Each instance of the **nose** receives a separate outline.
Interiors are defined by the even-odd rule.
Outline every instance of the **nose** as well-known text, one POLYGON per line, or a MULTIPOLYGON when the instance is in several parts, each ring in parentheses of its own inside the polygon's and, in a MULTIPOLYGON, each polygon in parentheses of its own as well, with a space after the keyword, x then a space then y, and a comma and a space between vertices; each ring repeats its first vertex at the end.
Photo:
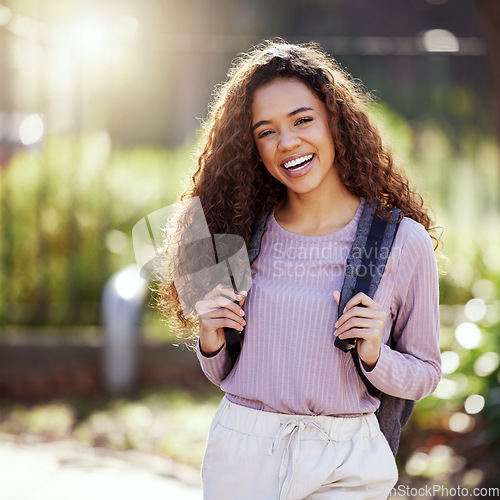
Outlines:
POLYGON ((297 134, 289 130, 285 130, 280 133, 279 142, 278 146, 280 150, 284 151, 293 149, 300 145, 300 139, 297 134))

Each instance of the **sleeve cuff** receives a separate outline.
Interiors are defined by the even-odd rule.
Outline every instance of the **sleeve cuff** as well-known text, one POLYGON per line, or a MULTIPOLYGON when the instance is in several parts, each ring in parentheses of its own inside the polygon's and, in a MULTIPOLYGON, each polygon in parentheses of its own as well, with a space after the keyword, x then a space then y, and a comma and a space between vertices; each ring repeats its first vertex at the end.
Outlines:
POLYGON ((208 379, 219 386, 231 370, 233 365, 232 361, 225 344, 216 354, 209 356, 205 356, 201 351, 199 340, 198 339, 196 346, 196 353, 202 369, 208 379))
POLYGON ((360 363, 361 369, 363 373, 372 385, 383 392, 387 392, 387 382, 390 375, 391 368, 390 355, 391 348, 386 344, 382 344, 381 346, 379 358, 372 370, 368 370, 366 369, 363 362, 360 363))
POLYGON ((369 371, 365 369, 361 362, 361 370, 371 384, 384 393, 404 399, 409 399, 417 401, 432 393, 435 389, 441 377, 441 371, 439 363, 435 362, 424 362, 411 356, 392 349, 387 344, 382 344, 380 356, 373 370, 369 371))

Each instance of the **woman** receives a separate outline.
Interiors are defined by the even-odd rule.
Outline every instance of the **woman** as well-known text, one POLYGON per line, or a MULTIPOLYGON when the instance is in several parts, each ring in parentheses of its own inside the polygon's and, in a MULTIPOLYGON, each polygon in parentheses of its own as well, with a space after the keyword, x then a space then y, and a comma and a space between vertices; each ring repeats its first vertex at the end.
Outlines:
POLYGON ((184 326, 199 326, 197 352, 204 374, 226 392, 210 430, 202 472, 205 499, 337 498, 342 499, 386 498, 397 479, 396 463, 374 415, 380 400, 369 395, 357 373, 349 355, 334 347, 334 338, 358 338, 357 348, 364 374, 377 389, 394 396, 417 400, 433 392, 440 378, 437 268, 431 240, 431 221, 418 194, 411 190, 407 180, 394 166, 392 156, 369 117, 365 96, 345 72, 316 45, 290 45, 282 42, 265 42, 237 60, 218 92, 207 121, 192 189, 183 196, 200 198, 211 233, 236 234, 249 243, 253 229, 263 212, 270 210, 257 259, 252 263, 253 283, 247 294, 219 286, 197 302, 198 324, 184 317, 172 282, 163 283, 162 307, 175 311, 184 326), (358 222, 366 202, 375 205, 381 214, 385 207, 399 207, 403 215, 380 285, 373 299, 362 293, 352 298, 338 319, 337 308, 349 251, 355 236, 358 222), (225 343, 224 328, 246 329, 240 356, 234 362, 225 343), (386 345, 392 330, 399 340, 397 352, 386 345))

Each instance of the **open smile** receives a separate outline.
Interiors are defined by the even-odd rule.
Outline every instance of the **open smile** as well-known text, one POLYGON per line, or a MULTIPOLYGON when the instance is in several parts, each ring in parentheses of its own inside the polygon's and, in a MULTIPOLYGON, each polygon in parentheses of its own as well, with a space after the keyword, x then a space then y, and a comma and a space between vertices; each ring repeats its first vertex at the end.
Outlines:
POLYGON ((285 162, 280 165, 284 170, 288 177, 300 177, 308 173, 312 167, 317 156, 313 153, 294 158, 285 162))
POLYGON ((283 167, 288 171, 297 172, 307 167, 314 157, 314 154, 308 154, 286 162, 281 165, 283 167))

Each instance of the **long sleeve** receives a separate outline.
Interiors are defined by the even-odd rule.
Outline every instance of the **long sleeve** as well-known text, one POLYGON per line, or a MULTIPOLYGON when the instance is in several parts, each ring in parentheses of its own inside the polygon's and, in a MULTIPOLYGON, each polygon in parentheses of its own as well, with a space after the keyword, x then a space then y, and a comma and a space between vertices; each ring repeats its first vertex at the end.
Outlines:
POLYGON ((220 386, 223 380, 227 377, 233 366, 233 362, 227 350, 225 344, 222 348, 215 356, 206 356, 201 352, 199 339, 196 346, 196 351, 202 370, 207 378, 216 385, 220 386))
MULTIPOLYGON (((233 403, 262 410, 291 414, 333 415, 347 417, 375 412, 380 400, 369 395, 356 370, 351 355, 335 347, 333 331, 338 309, 331 291, 341 290, 346 268, 346 260, 355 237, 364 202, 362 202, 355 216, 347 226, 333 233, 319 236, 308 236, 289 232, 280 226, 272 213, 262 239, 260 253, 254 264, 255 271, 245 304, 245 337, 239 357, 234 365, 225 346, 214 357, 206 357, 198 350, 198 358, 206 377, 222 389, 233 403)), ((392 326, 400 340, 397 347, 403 354, 383 345, 381 355, 374 369, 366 374, 372 383, 384 392, 410 399, 419 399, 433 391, 440 379, 440 369, 437 267, 430 239, 422 225, 406 218, 401 221, 387 265, 374 299, 388 315, 384 332, 384 343, 388 343, 392 326)))
POLYGON ((394 290, 396 316, 393 325, 393 336, 397 341, 396 350, 391 349, 388 344, 382 344, 379 360, 371 371, 363 370, 369 381, 382 392, 406 399, 420 400, 434 391, 441 377, 441 359, 439 347, 439 311, 438 306, 439 296, 437 267, 431 240, 424 227, 410 220, 403 230, 405 234, 404 243, 399 249, 399 261, 396 274, 394 290))

